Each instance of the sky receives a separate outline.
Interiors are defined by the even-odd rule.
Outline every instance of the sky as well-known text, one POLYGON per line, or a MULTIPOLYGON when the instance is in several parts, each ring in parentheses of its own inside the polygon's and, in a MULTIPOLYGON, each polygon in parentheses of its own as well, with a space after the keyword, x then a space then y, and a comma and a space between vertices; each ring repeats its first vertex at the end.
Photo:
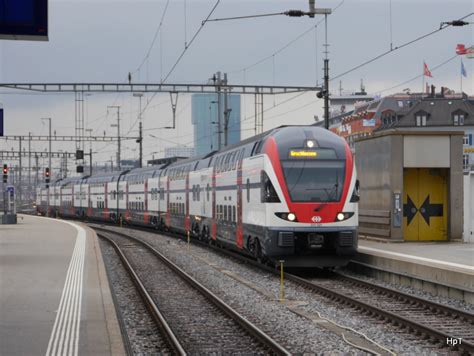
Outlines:
MULTIPOLYGON (((49 0, 49 42, 0 40, 0 83, 35 83, 100 82, 125 83, 131 71, 133 83, 206 83, 216 71, 227 72, 230 84, 307 86, 321 85, 325 31, 323 18, 275 16, 236 20, 207 22, 172 71, 173 66, 215 4, 217 0, 170 0, 163 18, 167 0, 93 0, 49 0), (156 31, 163 17, 162 27, 156 31)), ((457 19, 473 12, 472 0, 371 0, 316 0, 316 7, 332 8, 333 12, 328 18, 328 32, 330 77, 334 77, 388 50, 439 28, 441 22, 457 19)), ((460 57, 454 57, 456 44, 473 45, 473 24, 463 27, 447 28, 329 82, 331 95, 338 95, 340 86, 345 94, 359 90, 362 79, 368 94, 387 95, 409 88, 413 91, 421 91, 422 78, 398 85, 422 73, 423 61, 430 69, 448 60, 444 65, 433 71, 433 78, 428 78, 428 83, 460 91, 460 57)), ((50 117, 56 135, 74 135, 75 102, 72 94, 41 94, 0 89, 0 99, 5 111, 5 135, 48 134, 48 127, 40 118, 50 117)), ((165 147, 193 144, 190 95, 180 94, 177 109, 177 126, 175 130, 159 129, 172 123, 171 97, 165 93, 144 95, 144 158, 161 157, 165 147)), ((116 128, 110 127, 116 119, 115 111, 106 109, 111 105, 121 105, 122 131, 123 136, 138 136, 139 99, 129 94, 94 94, 85 97, 85 125, 95 135, 116 135, 116 128)), ((317 99, 313 91, 292 99, 293 94, 264 98, 264 130, 285 124, 312 124, 316 115, 322 117, 323 100, 317 99)), ((291 9, 308 10, 308 0, 281 1, 277 0, 220 0, 210 19, 281 12, 291 9)), ((253 96, 242 97, 242 138, 252 135, 254 107, 253 96)), ((115 158, 116 144, 101 143, 93 145, 94 159, 100 164, 115 158)), ((463 91, 473 95, 474 60, 464 59, 468 77, 463 80, 463 91)), ((137 144, 131 139, 123 143, 122 158, 138 158, 137 144)), ((53 143, 53 150, 75 151, 74 143, 53 143)), ((17 142, 0 140, 0 150, 18 149, 17 142)), ((44 150, 48 144, 33 142, 32 150, 44 150)), ((474 22, 473 15, 466 20, 474 22)))

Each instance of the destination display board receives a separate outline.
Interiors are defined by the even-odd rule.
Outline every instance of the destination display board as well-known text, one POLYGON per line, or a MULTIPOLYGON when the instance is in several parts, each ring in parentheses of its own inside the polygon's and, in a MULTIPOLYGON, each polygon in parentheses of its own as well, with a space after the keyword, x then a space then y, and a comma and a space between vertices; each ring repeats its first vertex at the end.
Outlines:
POLYGON ((48 0, 0 0, 0 39, 19 40, 33 40, 48 41, 48 0))
POLYGON ((332 149, 320 148, 315 149, 291 149, 289 152, 289 158, 292 159, 337 159, 336 152, 332 149))

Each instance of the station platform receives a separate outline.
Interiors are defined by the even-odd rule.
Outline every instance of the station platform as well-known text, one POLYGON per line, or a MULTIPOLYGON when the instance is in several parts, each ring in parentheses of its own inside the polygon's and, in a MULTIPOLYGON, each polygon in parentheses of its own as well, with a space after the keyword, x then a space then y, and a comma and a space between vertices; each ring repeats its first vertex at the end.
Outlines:
POLYGON ((422 243, 414 242, 394 243, 359 239, 358 256, 351 263, 349 267, 360 272, 367 272, 376 277, 392 283, 407 285, 435 294, 462 300, 469 303, 474 304, 474 243, 450 242, 428 242, 422 243))
POLYGON ((80 223, 19 214, 18 225, 0 225, 0 355, 51 355, 55 354, 88 355, 125 355, 121 334, 97 238, 93 231, 80 223))

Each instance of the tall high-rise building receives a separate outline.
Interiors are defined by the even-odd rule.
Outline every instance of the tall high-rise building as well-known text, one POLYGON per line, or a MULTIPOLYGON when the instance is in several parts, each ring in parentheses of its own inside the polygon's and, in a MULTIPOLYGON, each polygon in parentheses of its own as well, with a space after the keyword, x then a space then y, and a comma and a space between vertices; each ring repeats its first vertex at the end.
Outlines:
MULTIPOLYGON (((194 127, 194 146, 196 155, 202 155, 218 149, 218 109, 217 94, 194 94, 192 97, 192 123, 194 127)), ((230 95, 228 97, 228 110, 230 108, 228 128, 228 145, 236 143, 241 140, 240 109, 240 95, 230 95)), ((224 136, 225 114, 224 95, 222 92, 221 97, 221 148, 223 148, 225 140, 224 136)))

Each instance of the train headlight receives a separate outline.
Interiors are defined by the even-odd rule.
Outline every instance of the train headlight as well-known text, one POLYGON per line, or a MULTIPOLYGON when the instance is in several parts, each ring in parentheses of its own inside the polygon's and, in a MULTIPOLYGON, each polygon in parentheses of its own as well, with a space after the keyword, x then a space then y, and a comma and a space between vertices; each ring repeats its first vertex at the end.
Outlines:
POLYGON ((296 219, 296 215, 294 213, 290 213, 287 215, 287 219, 290 221, 295 221, 296 219))
POLYGON ((313 148, 315 145, 315 141, 313 140, 307 140, 306 143, 306 147, 311 148, 313 148))
POLYGON ((354 212, 339 212, 336 216, 336 221, 341 221, 346 220, 350 218, 354 215, 354 212))

